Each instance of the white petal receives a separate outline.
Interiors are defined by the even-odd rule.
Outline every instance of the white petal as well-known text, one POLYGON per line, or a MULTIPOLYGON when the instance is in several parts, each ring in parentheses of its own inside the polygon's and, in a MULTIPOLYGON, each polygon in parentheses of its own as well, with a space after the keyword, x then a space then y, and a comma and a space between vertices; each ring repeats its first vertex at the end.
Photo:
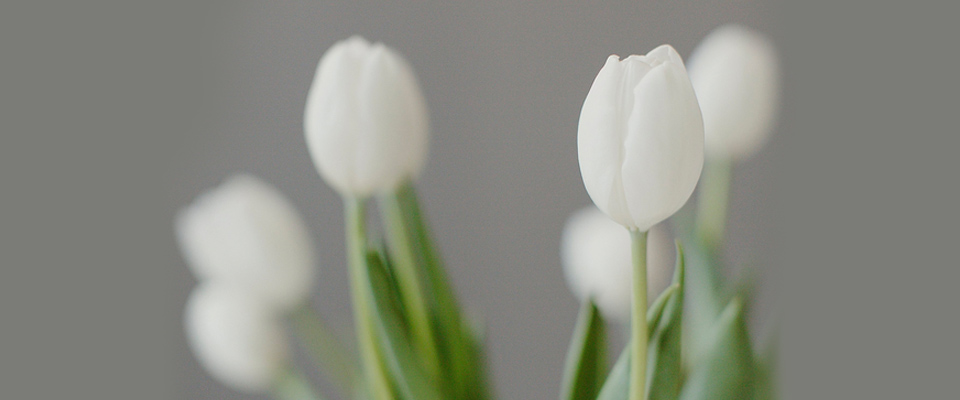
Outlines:
POLYGON ((184 323, 189 342, 199 362, 212 376, 231 388, 246 392, 262 392, 268 390, 279 370, 288 357, 288 348, 282 328, 266 306, 255 299, 226 285, 207 283, 196 288, 187 303, 184 323))
POLYGON ((672 215, 685 203, 692 193, 699 178, 703 162, 703 125, 696 99, 686 74, 682 67, 672 62, 664 62, 650 71, 635 89, 635 104, 628 122, 628 135, 624 144, 626 156, 622 168, 624 190, 631 217, 631 226, 644 231, 672 215))
POLYGON ((657 66, 666 62, 670 62, 683 68, 685 67, 682 59, 678 52, 669 44, 663 44, 647 53, 644 57, 651 66, 657 66))
POLYGON ((690 76, 700 102, 703 115, 708 154, 743 159, 756 152, 766 140, 775 120, 779 99, 779 76, 776 53, 773 45, 768 39, 760 34, 737 25, 728 25, 716 29, 695 49, 690 58, 690 76))
POLYGON ((352 38, 333 46, 321 60, 314 83, 309 94, 305 112, 305 130, 310 151, 319 172, 329 184, 341 193, 365 197, 377 192, 391 189, 401 181, 418 175, 426 157, 429 134, 429 123, 424 99, 411 68, 400 56, 380 43, 372 45, 360 38, 352 38))
POLYGON ((178 239, 188 263, 199 279, 224 281, 247 289, 280 309, 288 309, 304 301, 310 291, 314 277, 316 258, 314 254, 309 233, 302 219, 293 206, 277 190, 256 178, 248 175, 238 175, 228 180, 222 185, 200 196, 195 202, 180 213, 177 220, 178 239))
POLYGON ((625 127, 623 122, 629 111, 622 109, 622 82, 626 72, 617 55, 611 55, 598 74, 586 97, 581 111, 578 128, 578 157, 584 185, 591 198, 598 207, 617 221, 628 219, 629 215, 622 189, 619 164, 623 156, 622 140, 625 127))

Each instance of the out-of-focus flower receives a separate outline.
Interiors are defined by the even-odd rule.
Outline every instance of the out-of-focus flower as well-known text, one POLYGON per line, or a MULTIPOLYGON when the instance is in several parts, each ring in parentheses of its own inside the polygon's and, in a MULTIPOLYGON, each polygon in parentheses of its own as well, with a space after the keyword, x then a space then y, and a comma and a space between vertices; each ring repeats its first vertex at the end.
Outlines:
POLYGON ((230 285, 217 282, 206 282, 195 288, 187 304, 184 321, 187 337, 198 361, 213 377, 225 385, 239 391, 248 392, 262 392, 269 389, 288 359, 288 344, 282 328, 270 307, 259 298, 230 285))
MULTIPOLYGON (((629 321, 631 306, 632 276, 631 245, 629 232, 593 206, 588 206, 572 214, 565 226, 561 246, 561 256, 568 286, 581 301, 591 298, 606 316, 622 322, 629 321)), ((661 224, 649 231, 647 251, 648 269, 648 295, 653 298, 666 286, 673 263, 674 248, 669 234, 661 224)))
POLYGON ((610 56, 596 78, 584 102, 580 116, 578 132, 578 152, 581 171, 586 190, 596 205, 616 222, 629 228, 645 231, 674 214, 688 199, 696 186, 703 164, 703 126, 698 104, 681 58, 671 46, 663 45, 644 55, 633 55, 621 60, 616 55, 610 56))
POLYGON ((417 178, 426 158, 429 136, 429 121, 425 101, 411 67, 401 56, 381 43, 371 44, 362 37, 354 36, 331 47, 320 61, 307 100, 304 118, 304 124, 308 148, 320 175, 341 194, 362 197, 394 188, 405 179, 417 178))
POLYGON ((705 131, 706 149, 708 156, 742 159, 748 157, 761 147, 773 126, 778 108, 779 86, 778 62, 774 46, 769 39, 761 34, 738 25, 725 25, 711 32, 692 53, 688 62, 690 76, 702 111, 705 131))
POLYGON ((263 298, 267 302, 281 309, 288 309, 303 302, 309 294, 316 268, 316 259, 307 229, 301 217, 287 199, 273 187, 250 175, 237 175, 225 181, 222 185, 199 196, 193 204, 180 211, 176 223, 176 229, 182 250, 195 275, 202 280, 216 280, 240 287, 263 298))

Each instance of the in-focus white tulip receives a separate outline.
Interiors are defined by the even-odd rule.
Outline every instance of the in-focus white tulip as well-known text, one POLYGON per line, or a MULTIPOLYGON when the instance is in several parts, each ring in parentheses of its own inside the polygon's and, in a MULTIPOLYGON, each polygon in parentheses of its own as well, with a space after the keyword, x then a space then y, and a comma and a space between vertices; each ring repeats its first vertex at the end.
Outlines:
POLYGON ((596 205, 616 222, 629 228, 645 231, 674 214, 690 197, 699 178, 703 164, 703 126, 698 104, 681 58, 671 46, 663 45, 644 55, 632 55, 622 60, 616 55, 610 56, 596 78, 583 104, 578 127, 578 154, 582 177, 587 191, 596 205))
POLYGON ((411 67, 399 54, 381 43, 371 44, 362 37, 354 36, 331 47, 320 61, 307 100, 304 118, 305 133, 309 151, 320 174, 327 183, 342 194, 363 197, 394 188, 405 179, 414 179, 419 175, 427 155, 429 135, 429 121, 425 101, 411 67))
MULTIPOLYGON (((572 214, 565 225, 561 245, 561 256, 568 286, 582 302, 591 297, 605 316, 622 322, 629 321, 631 308, 632 274, 631 242, 629 232, 601 212, 594 206, 588 206, 572 214)), ((648 296, 652 300, 667 286, 675 259, 673 241, 663 224, 654 227, 649 231, 647 248, 648 296)))
POLYGON ((176 229, 181 248, 197 279, 227 282, 256 294, 280 309, 288 309, 303 302, 309 294, 314 279, 316 258, 308 231, 301 217, 287 199, 273 187, 250 175, 237 175, 227 180, 220 186, 201 195, 189 206, 180 211, 176 221, 176 229))
POLYGON ((199 362, 213 377, 225 385, 239 391, 248 392, 262 392, 269 389, 288 359, 288 343, 282 327, 271 309, 257 297, 235 287, 217 282, 206 282, 195 288, 186 306, 184 322, 189 343, 199 362))
POLYGON ((718 28, 708 35, 692 53, 688 62, 690 76, 701 107, 705 130, 706 150, 709 156, 742 159, 751 155, 761 147, 772 129, 778 108, 779 86, 779 72, 776 51, 771 41, 761 34, 738 25, 728 25, 718 28))

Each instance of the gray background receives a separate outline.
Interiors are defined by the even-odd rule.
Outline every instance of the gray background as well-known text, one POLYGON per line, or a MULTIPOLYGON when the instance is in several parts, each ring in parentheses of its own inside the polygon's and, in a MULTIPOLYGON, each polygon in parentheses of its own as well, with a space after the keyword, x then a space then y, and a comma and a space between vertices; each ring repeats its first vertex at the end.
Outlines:
POLYGON ((784 103, 779 128, 762 154, 737 167, 734 185, 729 259, 769 266, 761 311, 782 310, 783 389, 788 398, 953 398, 959 358, 957 297, 957 151, 956 7, 916 1, 912 6, 889 6, 871 2, 812 1, 784 3, 757 1, 605 2, 510 1, 458 2, 323 2, 38 2, 0 5, 2 56, 2 225, 0 389, 3 398, 245 398, 209 380, 188 352, 180 323, 183 304, 194 282, 175 247, 171 216, 198 193, 238 170, 257 174, 285 191, 310 221, 323 262, 315 303, 334 322, 350 324, 339 198, 318 179, 304 147, 301 125, 303 102, 319 56, 334 42, 357 32, 397 48, 415 66, 431 109, 434 134, 429 162, 419 187, 463 302, 487 323, 490 355, 497 391, 502 399, 548 399, 556 396, 564 355, 577 304, 564 285, 558 257, 559 232, 568 213, 589 202, 580 181, 574 148, 579 105, 606 55, 644 52, 661 43, 672 43, 685 57, 704 34, 724 22, 740 22, 771 34, 780 49, 784 70, 784 103))

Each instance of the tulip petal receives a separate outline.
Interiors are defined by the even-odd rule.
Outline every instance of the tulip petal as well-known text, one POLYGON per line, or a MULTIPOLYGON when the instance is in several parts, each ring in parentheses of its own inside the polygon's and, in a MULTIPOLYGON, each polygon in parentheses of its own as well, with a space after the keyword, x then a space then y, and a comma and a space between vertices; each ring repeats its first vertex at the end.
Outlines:
POLYGON ((695 49, 690 58, 690 77, 700 102, 705 126, 706 150, 712 155, 742 159, 756 152, 764 143, 776 118, 779 90, 778 62, 773 44, 764 36, 741 26, 728 25, 716 29, 695 49))
POLYGON ((629 220, 629 213, 622 188, 619 166, 623 156, 622 138, 624 134, 623 117, 629 110, 622 110, 622 81, 625 71, 617 56, 612 54, 598 74, 586 97, 581 111, 578 129, 578 157, 584 184, 588 193, 597 206, 615 220, 622 223, 629 220))
POLYGON ((703 162, 703 147, 702 120, 696 98, 685 72, 681 66, 672 62, 664 62, 649 72, 634 90, 635 102, 628 123, 628 135, 624 143, 624 150, 628 155, 622 165, 623 190, 628 202, 632 225, 643 232, 673 214, 685 203, 692 193, 699 178, 703 162))

